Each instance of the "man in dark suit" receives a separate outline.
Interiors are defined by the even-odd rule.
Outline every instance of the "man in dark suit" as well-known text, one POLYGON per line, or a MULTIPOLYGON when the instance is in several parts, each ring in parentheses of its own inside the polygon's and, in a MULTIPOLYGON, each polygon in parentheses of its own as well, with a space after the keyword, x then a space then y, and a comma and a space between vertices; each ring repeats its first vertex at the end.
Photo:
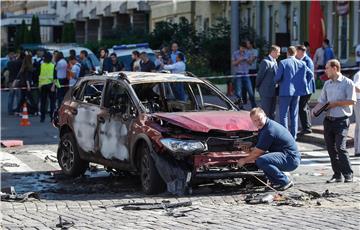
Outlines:
POLYGON ((277 68, 277 64, 276 60, 280 54, 280 46, 272 45, 269 52, 269 55, 264 58, 260 63, 259 70, 256 77, 256 87, 260 95, 261 103, 261 107, 269 118, 273 120, 275 119, 276 97, 275 83, 274 79, 277 68))
MULTIPOLYGON (((308 85, 309 94, 301 96, 300 95, 299 108, 299 116, 302 129, 299 135, 302 135, 307 134, 312 132, 311 127, 311 115, 309 105, 309 101, 311 97, 312 94, 315 93, 316 87, 315 82, 315 78, 313 77, 310 81, 308 85)), ((296 55, 296 59, 303 61, 310 70, 314 73, 314 66, 313 62, 310 57, 306 54, 306 48, 304 45, 300 45, 296 47, 297 52, 296 55)))
POLYGON ((298 121, 299 99, 300 96, 308 95, 310 93, 308 87, 309 83, 313 77, 313 73, 305 64, 305 63, 295 58, 296 52, 296 48, 293 46, 289 46, 287 53, 287 58, 283 60, 279 63, 275 78, 275 82, 279 84, 279 117, 280 123, 286 128, 288 128, 288 116, 290 116, 291 127, 290 131, 295 140, 297 139, 298 121))

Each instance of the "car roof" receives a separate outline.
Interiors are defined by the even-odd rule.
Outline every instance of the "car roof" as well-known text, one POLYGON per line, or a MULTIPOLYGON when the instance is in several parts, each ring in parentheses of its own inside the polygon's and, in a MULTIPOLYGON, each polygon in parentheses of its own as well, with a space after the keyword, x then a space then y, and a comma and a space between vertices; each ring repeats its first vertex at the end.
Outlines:
POLYGON ((114 52, 118 57, 121 56, 127 56, 132 54, 132 52, 136 50, 137 51, 140 53, 143 52, 145 52, 149 54, 154 54, 153 50, 150 48, 146 48, 140 47, 138 48, 123 49, 119 50, 113 49, 109 49, 109 52, 110 54, 114 52))
POLYGON ((104 75, 93 76, 89 76, 82 79, 87 80, 101 80, 108 79, 119 79, 119 73, 124 73, 131 84, 147 83, 162 82, 191 82, 202 83, 204 82, 200 79, 195 77, 187 76, 183 74, 177 73, 178 74, 172 73, 160 73, 138 72, 133 72, 124 71, 120 72, 116 72, 108 73, 104 75))
POLYGON ((69 52, 71 49, 75 50, 75 51, 78 56, 81 50, 86 50, 89 54, 93 54, 93 53, 90 49, 83 47, 71 47, 67 46, 69 47, 64 47, 54 48, 56 47, 47 48, 49 52, 52 52, 56 50, 62 52, 63 52, 64 57, 68 57, 69 56, 69 52))

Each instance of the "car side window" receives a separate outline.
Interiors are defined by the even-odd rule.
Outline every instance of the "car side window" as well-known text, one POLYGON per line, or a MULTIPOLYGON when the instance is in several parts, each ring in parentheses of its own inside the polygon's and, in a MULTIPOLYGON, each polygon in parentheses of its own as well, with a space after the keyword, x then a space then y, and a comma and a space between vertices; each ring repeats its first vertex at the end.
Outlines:
POLYGON ((84 102, 93 104, 97 105, 100 105, 102 96, 102 92, 104 87, 104 82, 100 81, 89 81, 86 85, 84 90, 83 91, 83 95, 80 100, 84 102))
POLYGON ((192 89, 194 93, 196 99, 199 104, 206 110, 218 110, 216 109, 224 110, 231 109, 231 105, 222 98, 213 90, 211 88, 204 84, 191 84, 192 89))
POLYGON ((129 113, 130 109, 132 105, 131 100, 126 88, 124 86, 117 82, 112 82, 108 85, 104 103, 104 107, 109 108, 115 108, 118 112, 125 113, 129 113))

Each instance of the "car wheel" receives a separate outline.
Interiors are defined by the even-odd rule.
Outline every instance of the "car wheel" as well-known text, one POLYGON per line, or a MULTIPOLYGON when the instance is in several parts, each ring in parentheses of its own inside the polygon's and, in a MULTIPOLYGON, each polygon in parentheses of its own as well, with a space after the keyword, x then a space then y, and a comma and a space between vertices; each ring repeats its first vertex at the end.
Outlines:
POLYGON ((65 133, 61 138, 61 139, 58 150, 57 156, 59 164, 64 174, 73 177, 77 177, 84 174, 85 172, 88 168, 89 164, 88 162, 81 159, 79 155, 79 150, 78 150, 76 141, 74 137, 71 133, 65 133))
POLYGON ((141 154, 140 171, 141 183, 144 193, 149 194, 147 195, 162 193, 165 189, 165 184, 162 178, 161 178, 155 165, 155 163, 150 154, 150 150, 147 144, 144 143, 141 148, 142 153, 141 154))

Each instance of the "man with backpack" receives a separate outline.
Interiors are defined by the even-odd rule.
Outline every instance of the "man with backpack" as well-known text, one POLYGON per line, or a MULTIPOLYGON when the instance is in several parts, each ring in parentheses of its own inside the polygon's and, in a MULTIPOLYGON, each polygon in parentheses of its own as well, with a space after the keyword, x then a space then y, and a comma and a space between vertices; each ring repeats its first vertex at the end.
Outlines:
POLYGON ((83 77, 88 74, 95 71, 95 68, 91 61, 88 57, 88 52, 85 50, 81 50, 80 53, 79 58, 80 56, 80 63, 81 67, 80 70, 79 77, 83 77))

